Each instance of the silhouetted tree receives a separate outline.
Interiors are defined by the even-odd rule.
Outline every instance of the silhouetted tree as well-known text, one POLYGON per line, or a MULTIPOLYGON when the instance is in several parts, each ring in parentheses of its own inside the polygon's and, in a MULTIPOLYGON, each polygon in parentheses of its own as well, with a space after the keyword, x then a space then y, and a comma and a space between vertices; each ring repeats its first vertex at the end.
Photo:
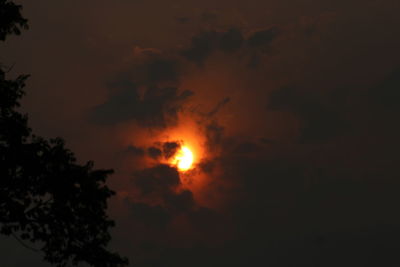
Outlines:
MULTIPOLYGON (((114 253, 109 252, 106 247, 110 239, 109 228, 115 224, 106 214, 107 199, 114 194, 105 184, 106 177, 111 174, 113 170, 93 170, 93 163, 89 162, 83 166, 77 163, 73 153, 64 147, 64 143, 62 139, 47 140, 33 135, 27 124, 27 116, 20 113, 16 110, 20 105, 19 101, 23 94, 24 83, 28 76, 24 75, 20 76, 14 80, 7 80, 5 70, 0 67, 0 233, 7 235, 11 235, 25 246, 40 246, 37 250, 44 253, 44 259, 49 262, 58 266, 75 265, 81 262, 85 262, 93 266, 127 266, 127 260, 114 253)), ((20 13, 21 6, 15 5, 12 1, 0 0, 0 40, 5 40, 8 34, 20 34, 20 30, 27 27, 27 20, 22 17, 20 13)))

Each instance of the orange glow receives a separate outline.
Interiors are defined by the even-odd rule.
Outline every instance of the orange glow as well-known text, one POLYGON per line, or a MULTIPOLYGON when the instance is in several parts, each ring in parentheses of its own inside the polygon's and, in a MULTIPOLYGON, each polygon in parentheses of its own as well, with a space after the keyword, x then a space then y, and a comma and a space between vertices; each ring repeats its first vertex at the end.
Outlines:
POLYGON ((144 168, 150 168, 159 164, 166 164, 176 168, 179 172, 180 184, 180 190, 190 190, 193 194, 193 196, 200 205, 210 207, 216 202, 208 197, 205 193, 210 182, 210 174, 202 172, 202 163, 210 161, 215 155, 215 151, 211 152, 207 150, 207 137, 202 125, 198 125, 201 118, 190 112, 179 112, 177 125, 163 129, 157 130, 150 130, 141 128, 135 126, 120 132, 125 134, 126 146, 131 145, 146 148, 161 145, 166 142, 175 142, 179 144, 176 154, 169 158, 162 156, 158 158, 144 157, 139 157, 135 158, 136 162, 129 162, 129 167, 136 166, 140 166, 144 168), (181 162, 179 167, 176 157, 184 146, 191 150, 192 160, 190 164, 181 162))
POLYGON ((185 171, 189 170, 192 166, 194 159, 192 151, 186 146, 182 146, 178 152, 176 154, 172 162, 172 164, 176 165, 178 167, 179 171, 185 171))

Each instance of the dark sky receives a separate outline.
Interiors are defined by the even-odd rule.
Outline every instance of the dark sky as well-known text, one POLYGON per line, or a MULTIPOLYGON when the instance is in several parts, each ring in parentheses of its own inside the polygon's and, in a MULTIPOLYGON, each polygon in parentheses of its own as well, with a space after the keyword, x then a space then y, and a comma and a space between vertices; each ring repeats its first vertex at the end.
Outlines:
MULTIPOLYGON (((111 201, 109 213, 116 221, 111 248, 130 258, 133 267, 225 266, 400 266, 399 250, 400 226, 399 124, 400 108, 400 2, 396 0, 273 0, 269 1, 253 0, 128 0, 44 1, 20 0, 31 29, 19 37, 11 37, 1 52, 0 61, 13 66, 13 73, 31 73, 23 105, 35 133, 47 137, 62 136, 81 162, 94 159, 97 168, 114 168, 116 172, 108 181, 117 194, 111 201), (168 153, 174 153, 174 145, 184 143, 192 148, 195 158, 195 167, 184 173, 167 164, 168 153)), ((1 267, 47 266, 37 254, 28 251, 12 240, 2 237, 0 241, 1 267)))

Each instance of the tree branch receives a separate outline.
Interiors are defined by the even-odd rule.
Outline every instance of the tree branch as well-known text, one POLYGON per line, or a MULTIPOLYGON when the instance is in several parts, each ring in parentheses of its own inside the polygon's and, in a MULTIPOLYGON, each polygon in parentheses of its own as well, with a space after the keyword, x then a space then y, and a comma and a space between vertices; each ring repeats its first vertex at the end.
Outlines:
POLYGON ((38 253, 40 252, 40 250, 32 247, 23 242, 18 236, 13 233, 11 233, 11 234, 20 244, 26 248, 38 253))

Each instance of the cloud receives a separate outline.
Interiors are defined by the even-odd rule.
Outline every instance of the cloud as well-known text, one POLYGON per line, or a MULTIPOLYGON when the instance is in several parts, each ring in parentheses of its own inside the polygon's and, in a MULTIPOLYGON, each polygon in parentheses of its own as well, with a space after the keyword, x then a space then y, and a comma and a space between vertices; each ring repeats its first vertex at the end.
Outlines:
POLYGON ((182 68, 180 60, 177 56, 169 55, 153 48, 141 48, 136 46, 133 50, 132 56, 128 59, 129 65, 112 80, 106 84, 109 90, 109 95, 107 100, 93 108, 90 113, 90 120, 96 124, 109 125, 130 121, 134 121, 141 126, 151 128, 163 128, 176 123, 178 112, 182 109, 182 105, 194 94, 191 90, 178 89, 178 85, 182 68))
POLYGON ((177 187, 180 183, 179 173, 178 173, 177 169, 164 164, 159 164, 157 166, 138 171, 134 174, 134 178, 133 183, 139 188, 142 195, 156 194, 156 195, 168 193, 173 189, 177 187))
MULTIPOLYGON (((392 229, 384 234, 374 218, 380 217, 385 222, 399 222, 398 216, 387 215, 398 200, 389 187, 377 185, 367 177, 389 177, 380 173, 367 144, 378 136, 368 135, 359 126, 358 116, 375 113, 379 116, 396 111, 397 70, 369 90, 357 94, 349 84, 329 80, 332 62, 322 64, 320 58, 303 58, 305 51, 320 51, 309 43, 321 41, 322 24, 313 34, 296 33, 289 27, 271 27, 245 32, 237 27, 206 30, 194 35, 188 45, 169 51, 137 49, 131 64, 115 82, 109 84, 111 95, 107 102, 97 107, 104 114, 116 114, 112 121, 131 122, 146 135, 156 129, 167 130, 157 143, 155 136, 131 151, 144 159, 144 165, 132 166, 131 190, 126 203, 134 222, 140 223, 146 239, 151 245, 151 251, 141 267, 152 263, 156 266, 187 266, 191 258, 202 258, 193 265, 226 266, 270 265, 275 266, 314 265, 334 256, 335 251, 341 253, 342 261, 355 262, 358 255, 374 246, 374 240, 384 241, 397 232, 392 229), (183 174, 163 163, 175 154, 182 142, 168 136, 172 130, 181 131, 177 126, 188 125, 184 119, 178 120, 179 116, 191 118, 196 124, 194 128, 204 140, 200 147, 205 151, 193 172, 183 174), (356 232, 360 225, 375 238, 365 238, 356 232), (357 245, 354 255, 347 255, 345 250, 357 245), (386 197, 372 198, 385 191, 386 197), (319 62, 315 68, 307 60, 319 62), (367 112, 366 103, 371 103, 371 110, 367 112), (126 98, 136 100, 125 104, 126 98), (319 64, 327 69, 320 71, 319 64), (302 70, 303 64, 310 69, 302 70)), ((390 166, 390 156, 376 149, 379 160, 390 166)), ((398 182, 386 180, 388 185, 395 186, 398 182)), ((134 228, 132 236, 137 235, 134 228)))
POLYGON ((192 192, 188 190, 183 190, 183 191, 176 194, 171 194, 166 196, 165 200, 166 202, 166 206, 171 210, 178 213, 187 212, 191 211, 195 205, 195 201, 194 201, 192 192))
POLYGON ((209 174, 211 174, 215 166, 214 162, 212 161, 202 161, 201 163, 200 161, 199 168, 200 168, 202 172, 209 174))
POLYGON ((194 36, 192 38, 190 46, 182 51, 182 55, 187 59, 200 65, 215 52, 220 51, 231 54, 242 49, 249 49, 251 53, 255 49, 266 48, 273 42, 278 35, 279 32, 277 26, 266 30, 262 30, 254 32, 247 39, 239 28, 231 28, 225 31, 205 31, 194 36))
POLYGON ((160 158, 162 154, 162 153, 161 149, 160 149, 156 147, 150 147, 147 149, 147 153, 151 158, 156 159, 160 158))
POLYGON ((193 37, 191 42, 191 46, 182 52, 182 54, 185 58, 189 60, 197 63, 202 64, 205 59, 212 53, 217 46, 219 36, 217 32, 212 31, 210 32, 204 32, 200 34, 193 37))
POLYGON ((162 145, 164 157, 167 159, 168 159, 174 156, 180 147, 181 146, 179 142, 166 142, 162 145))
POLYGON ((211 121, 210 123, 205 126, 205 132, 207 140, 207 144, 206 144, 211 151, 212 151, 214 147, 221 145, 222 145, 224 128, 215 121, 211 121))
POLYGON ((219 110, 225 106, 225 105, 229 103, 231 99, 228 97, 225 98, 216 105, 211 111, 204 115, 206 115, 206 116, 211 118, 217 114, 219 110))
POLYGON ((183 16, 179 16, 181 17, 176 17, 175 20, 180 24, 186 24, 190 22, 191 20, 190 18, 183 16))
POLYGON ((189 91, 180 92, 176 87, 166 87, 162 88, 156 87, 150 87, 146 89, 143 96, 140 96, 138 87, 134 84, 127 81, 125 82, 120 82, 113 84, 120 90, 112 95, 105 103, 99 105, 92 110, 91 115, 91 121, 98 124, 110 125, 127 121, 136 121, 140 126, 149 127, 164 128, 170 125, 174 125, 177 120, 178 112, 182 109, 181 105, 193 94, 189 91))
POLYGON ((236 51, 241 48, 245 40, 244 39, 243 35, 240 30, 235 28, 230 29, 221 35, 219 43, 219 48, 223 51, 228 52, 232 52, 236 51))
POLYGON ((145 153, 145 152, 142 148, 131 145, 124 151, 127 153, 131 155, 140 157, 144 155, 145 153))
POLYGON ((165 53, 157 49, 151 48, 142 48, 138 46, 134 47, 132 55, 126 59, 129 64, 122 75, 132 80, 132 81, 140 86, 156 86, 163 82, 177 82, 181 73, 182 65, 179 58, 175 55, 165 53))
POLYGON ((338 136, 348 129, 348 123, 345 118, 345 114, 346 108, 340 100, 333 103, 328 102, 325 95, 323 96, 303 90, 298 90, 293 87, 284 87, 272 92, 269 97, 269 101, 267 106, 269 110, 273 110, 288 111, 299 117, 302 123, 301 131, 297 141, 302 142, 320 142, 328 140, 330 138, 338 136))
MULTIPOLYGON (((192 116, 205 141, 202 147, 206 152, 192 174, 181 174, 176 169, 160 162, 173 156, 180 145, 180 140, 163 141, 142 145, 143 157, 151 158, 151 164, 138 167, 133 173, 132 185, 139 194, 130 195, 128 203, 134 219, 147 226, 143 228, 152 233, 157 232, 158 238, 147 237, 152 244, 151 254, 142 266, 153 262, 155 266, 186 266, 191 258, 201 258, 198 265, 221 266, 244 266, 261 264, 274 266, 311 265, 318 261, 312 251, 321 250, 327 258, 336 254, 328 248, 338 251, 341 243, 360 245, 365 241, 364 248, 373 247, 373 239, 361 239, 353 230, 362 223, 382 215, 386 223, 392 219, 380 213, 379 209, 371 208, 369 214, 365 207, 393 207, 389 199, 396 199, 387 188, 376 189, 372 182, 366 182, 362 173, 349 170, 345 154, 351 150, 354 117, 348 115, 363 107, 352 102, 356 94, 335 88, 325 89, 322 83, 302 82, 300 78, 290 87, 285 75, 270 71, 282 58, 269 54, 274 41, 283 33, 274 26, 247 34, 236 28, 223 31, 211 30, 195 35, 188 46, 175 52, 178 64, 173 76, 162 70, 170 63, 154 63, 156 67, 148 67, 149 61, 144 61, 146 71, 155 72, 155 75, 139 75, 138 84, 158 84, 157 92, 163 92, 162 83, 177 82, 176 88, 193 85, 193 92, 182 93, 177 89, 171 94, 163 94, 153 107, 145 92, 135 92, 150 111, 145 124, 135 117, 132 121, 152 129, 162 126, 166 129, 177 122, 177 115, 188 101, 193 108, 185 115, 192 116), (379 194, 381 189, 389 194, 390 198, 370 201, 369 196, 379 194), (278 134, 269 134, 280 127, 283 136, 289 132, 295 137, 288 142, 278 134), (177 103, 170 115, 168 109, 170 103, 177 103), (206 111, 196 108, 207 101, 206 111), (186 181, 198 182, 202 185, 197 188, 186 181), (194 181, 192 175, 199 175, 199 181, 194 181), (273 78, 280 75, 285 77, 281 80, 273 78), (294 257, 284 257, 288 252, 294 257), (212 97, 214 104, 208 103, 212 97), (165 244, 159 240, 169 240, 165 244)), ((387 88, 388 95, 395 96, 396 79, 390 79, 380 87, 387 88)), ((354 152, 346 157, 349 162, 353 156, 358 160, 363 157, 354 152)), ((366 229, 374 235, 373 223, 365 223, 366 229)), ((291 63, 292 58, 283 58, 291 63)), ((377 236, 385 240, 378 231, 377 236)))
MULTIPOLYGON (((193 71, 187 61, 195 63, 200 66, 210 57, 218 51, 229 55, 240 51, 248 58, 259 59, 260 48, 268 47, 278 34, 277 27, 254 32, 247 38, 238 28, 231 28, 225 31, 210 30, 201 32, 193 37, 189 45, 179 50, 165 52, 152 48, 145 48, 135 47, 132 56, 130 65, 111 82, 106 83, 110 92, 107 100, 93 108, 90 114, 90 120, 96 124, 111 125, 128 121, 135 121, 139 126, 150 128, 164 128, 175 125, 177 121, 178 113, 183 110, 184 104, 194 95, 194 91, 180 88, 180 83, 187 73, 189 69, 193 71)), ((231 100, 229 96, 225 96, 217 106, 209 112, 208 116, 215 116, 217 112, 231 100)))
POLYGON ((157 82, 168 81, 176 81, 178 78, 178 64, 175 60, 167 59, 155 59, 147 65, 148 70, 147 68, 148 77, 147 75, 148 82, 157 83, 157 82))
POLYGON ((279 32, 278 28, 277 27, 273 27, 265 30, 256 31, 249 36, 247 40, 247 44, 252 47, 260 47, 268 45, 275 39, 279 32))

